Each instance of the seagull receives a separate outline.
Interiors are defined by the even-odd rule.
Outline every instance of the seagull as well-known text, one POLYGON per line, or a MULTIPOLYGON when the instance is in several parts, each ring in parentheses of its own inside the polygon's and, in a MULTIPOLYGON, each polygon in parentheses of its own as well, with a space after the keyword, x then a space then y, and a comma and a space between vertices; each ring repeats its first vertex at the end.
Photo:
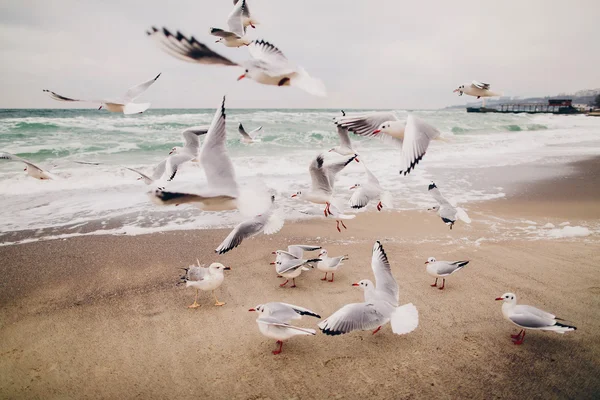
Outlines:
POLYGON ((283 341, 297 335, 316 335, 316 331, 312 329, 296 327, 290 324, 291 320, 301 319, 303 315, 307 315, 317 318, 321 318, 319 315, 308 309, 291 304, 276 302, 272 302, 264 304, 258 305, 254 308, 249 309, 250 312, 258 312, 259 316, 256 320, 260 331, 263 335, 276 340, 279 348, 271 352, 275 355, 280 354, 282 350, 283 341))
POLYGON ((193 287, 196 289, 196 293, 194 303, 187 308, 197 308, 201 306, 197 303, 199 289, 206 291, 211 290, 215 299, 215 306, 222 306, 226 303, 219 302, 215 295, 214 290, 221 286, 224 279, 224 270, 231 270, 231 267, 226 267, 220 263, 213 263, 207 268, 201 267, 199 261, 197 266, 192 264, 190 267, 184 269, 186 273, 181 278, 182 284, 184 281, 187 287, 193 287))
MULTIPOLYGON (((345 229, 347 229, 346 224, 345 226, 344 220, 354 219, 357 216, 353 214, 343 214, 334 204, 330 204, 329 212, 326 218, 336 219, 336 227, 339 233, 341 232, 340 225, 345 229)), ((318 216, 323 214, 321 210, 313 207, 305 209, 299 210, 301 213, 314 216, 318 216)))
POLYGON ((293 282, 291 288, 296 288, 295 280, 303 271, 307 271, 311 270, 305 266, 308 265, 312 268, 311 262, 312 263, 320 261, 320 259, 300 259, 292 254, 282 250, 278 250, 272 253, 277 255, 275 263, 276 267, 275 267, 277 274, 286 278, 286 281, 279 287, 285 287, 291 278, 293 282))
MULTIPOLYGON (((311 251, 320 250, 321 248, 320 246, 302 245, 289 245, 287 252, 283 251, 278 254, 277 251, 272 252, 272 254, 277 254, 275 262, 271 262, 270 265, 276 265, 278 261, 280 261, 285 258, 286 260, 291 255, 298 259, 303 259, 304 251, 311 251)), ((282 277, 280 274, 278 277, 282 277)))
POLYGON ((236 226, 218 247, 215 252, 219 254, 224 254, 241 244, 243 240, 257 235, 261 232, 267 235, 271 235, 280 231, 284 224, 284 219, 280 212, 274 207, 274 196, 271 197, 272 204, 271 208, 265 212, 243 222, 236 226))
POLYGON ((63 96, 46 89, 42 90, 50 95, 49 96, 55 100, 69 102, 81 102, 102 103, 98 110, 104 108, 111 112, 118 112, 128 115, 142 113, 150 107, 151 103, 134 103, 132 102, 143 93, 161 76, 160 72, 155 78, 133 87, 126 92, 121 99, 115 100, 89 100, 75 99, 63 96))
POLYGON ((410 173, 421 160, 425 154, 429 146, 430 140, 440 140, 440 134, 437 129, 416 117, 412 115, 408 116, 406 122, 399 120, 392 112, 377 112, 367 114, 348 116, 336 117, 335 122, 338 127, 343 127, 357 135, 369 137, 379 136, 385 141, 390 141, 394 144, 402 147, 401 160, 401 167, 400 174, 406 175, 410 173))
POLYGON ((0 159, 12 161, 16 161, 23 162, 25 165, 24 171, 28 173, 26 174, 38 180, 55 180, 59 178, 48 171, 43 169, 27 160, 6 152, 2 152, 0 155, 0 159))
POLYGON ((326 89, 320 80, 310 77, 304 69, 291 63, 278 48, 268 42, 261 40, 251 42, 248 48, 251 58, 241 63, 234 62, 215 52, 202 43, 198 42, 193 36, 188 38, 179 32, 173 34, 165 28, 159 29, 152 27, 148 34, 169 54, 184 61, 206 64, 216 64, 228 66, 239 66, 244 68, 244 73, 238 77, 238 81, 246 77, 262 84, 281 86, 294 86, 316 96, 326 96, 326 89))
POLYGON ((490 84, 477 81, 473 80, 471 84, 467 84, 461 85, 453 91, 454 93, 458 92, 461 97, 463 93, 471 96, 477 97, 478 100, 481 97, 494 97, 501 96, 501 93, 497 93, 490 91, 490 84))
POLYGON ((376 207, 379 212, 385 206, 389 208, 393 208, 393 199, 390 192, 384 191, 375 175, 369 170, 363 160, 362 164, 367 175, 367 182, 363 184, 358 183, 349 188, 351 190, 355 190, 355 191, 349 201, 349 205, 353 208, 358 209, 365 207, 369 202, 369 201, 378 199, 379 201, 376 207))
POLYGON ((374 245, 371 265, 376 279, 376 288, 370 280, 363 280, 352 285, 363 289, 365 299, 364 303, 355 303, 346 305, 318 324, 323 333, 329 335, 338 335, 348 333, 355 330, 369 330, 374 329, 373 334, 377 333, 385 323, 391 322, 392 330, 395 334, 406 334, 413 331, 418 325, 418 312, 415 306, 411 303, 399 306, 399 290, 398 285, 391 273, 391 268, 386 253, 378 240, 374 245))
POLYGON ((262 128, 262 125, 248 133, 245 130, 241 122, 238 127, 238 131, 242 136, 241 142, 246 143, 246 144, 255 143, 255 138, 258 133, 262 128))
POLYGON ((259 22, 251 16, 247 1, 233 0, 234 8, 229 17, 230 20, 232 15, 236 14, 238 9, 241 9, 242 23, 244 27, 250 26, 255 29, 259 22))
POLYGON ((333 198, 333 188, 335 179, 335 175, 351 162, 356 159, 358 163, 357 154, 353 154, 351 157, 346 156, 343 160, 335 162, 326 166, 324 164, 324 155, 320 154, 312 161, 309 167, 309 171, 311 176, 312 186, 311 190, 305 193, 298 191, 291 196, 317 204, 325 204, 324 215, 327 217, 330 213, 330 208, 333 198))
POLYGON ((578 328, 561 323, 562 319, 552 314, 528 305, 517 305, 517 296, 513 293, 506 293, 495 299, 498 301, 503 301, 502 310, 503 316, 508 320, 522 329, 517 335, 510 335, 515 345, 519 345, 523 343, 526 329, 532 329, 552 331, 562 334, 569 331, 573 331, 578 328))
POLYGON ((470 261, 455 261, 451 262, 447 261, 437 261, 434 257, 430 257, 425 263, 427 265, 426 270, 428 274, 436 278, 434 284, 429 285, 432 287, 437 287, 437 282, 439 278, 443 278, 443 283, 439 290, 443 290, 445 286, 445 281, 446 277, 460 270, 467 265, 470 261))
POLYGON ((202 126, 185 129, 182 133, 184 140, 184 147, 174 146, 169 153, 169 157, 165 158, 165 163, 160 163, 155 170, 154 175, 158 175, 162 169, 164 173, 160 176, 166 176, 168 182, 169 181, 173 180, 180 165, 189 161, 197 161, 200 146, 199 137, 207 134, 210 127, 208 126, 202 126))
POLYGON ((458 207, 455 207, 444 198, 438 188, 434 182, 431 182, 428 187, 428 191, 431 195, 439 204, 428 210, 436 211, 441 218, 443 222, 450 226, 450 231, 452 228, 457 219, 459 219, 467 223, 471 223, 471 220, 463 209, 458 207))
POLYGON ((224 96, 221 105, 216 112, 205 139, 200 155, 200 162, 203 167, 207 182, 192 191, 173 191, 163 188, 157 188, 149 193, 153 201, 163 205, 189 203, 195 203, 202 209, 206 211, 220 211, 236 209, 238 205, 238 187, 233 166, 227 152, 225 145, 226 134, 225 98, 224 96))
MULTIPOLYGON (((348 134, 348 129, 341 125, 337 125, 337 133, 340 141, 340 145, 330 149, 329 152, 334 152, 338 154, 343 156, 357 154, 352 147, 352 144, 348 134)), ((346 115, 344 111, 345 110, 341 110, 342 116, 346 115)))
POLYGON ((337 257, 329 257, 327 249, 322 249, 318 256, 321 260, 316 265, 317 269, 325 272, 325 276, 320 280, 327 281, 327 274, 331 271, 331 280, 328 282, 334 282, 334 274, 343 263, 343 261, 348 259, 348 255, 341 256, 337 257))

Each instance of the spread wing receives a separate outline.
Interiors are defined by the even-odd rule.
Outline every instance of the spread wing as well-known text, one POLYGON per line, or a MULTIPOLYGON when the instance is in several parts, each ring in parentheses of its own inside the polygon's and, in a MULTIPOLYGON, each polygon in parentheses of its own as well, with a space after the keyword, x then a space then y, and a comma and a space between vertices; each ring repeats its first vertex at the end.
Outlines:
POLYGON ((332 187, 326 173, 326 170, 323 168, 324 158, 322 154, 320 154, 312 161, 309 167, 309 171, 311 176, 312 186, 312 192, 323 192, 327 194, 332 194, 332 187))
POLYGON ((179 32, 173 34, 165 28, 159 29, 153 27, 147 33, 164 51, 177 58, 184 61, 206 64, 217 64, 231 66, 239 65, 228 59, 213 51, 205 45, 197 41, 193 36, 188 38, 179 32))
POLYGON ((167 157, 166 168, 165 170, 167 179, 169 181, 173 180, 180 166, 184 163, 193 160, 194 156, 190 154, 174 154, 167 157))
POLYGON ((154 179, 137 170, 136 169, 124 166, 122 167, 137 174, 141 177, 145 184, 149 185, 153 183, 154 181, 154 179))
POLYGON ((490 89, 490 84, 474 80, 471 85, 472 87, 484 90, 486 90, 490 89))
POLYGON ((411 115, 409 115, 407 119, 403 143, 402 146, 402 154, 401 159, 402 165, 400 173, 406 175, 411 172, 423 157, 427 151, 430 141, 440 136, 439 131, 435 128, 419 119, 411 115))
POLYGON ((335 181, 335 176, 344 168, 351 162, 357 158, 357 154, 354 154, 334 163, 329 164, 322 168, 325 172, 329 181, 330 186, 332 189, 335 181))
POLYGON ((431 182, 429 186, 428 187, 428 191, 431 196, 435 199, 440 206, 443 205, 447 205, 451 206, 451 205, 442 195, 438 188, 434 182, 431 182))
POLYGON ((367 175, 368 181, 370 183, 375 185, 379 185, 379 182, 376 176, 370 171, 366 165, 366 164, 362 158, 360 163, 364 166, 363 167, 367 175))
POLYGON ((342 126, 338 125, 337 126, 337 133, 340 140, 340 145, 347 148, 352 149, 352 146, 350 138, 349 139, 348 129, 342 126))
POLYGON ((245 221, 236 226, 224 240, 215 250, 216 253, 223 254, 240 245, 243 240, 251 237, 259 233, 264 228, 266 220, 265 216, 258 216, 246 221, 245 221))
POLYGON ((363 188, 359 187, 359 188, 354 190, 354 192, 349 200, 348 204, 349 204, 351 208, 358 209, 364 208, 368 203, 370 199, 367 194, 365 190, 363 188))
POLYGON ((238 131, 244 138, 248 140, 252 140, 252 138, 245 130, 241 122, 238 127, 238 131))
POLYGON ((321 249, 321 246, 298 245, 297 245, 289 245, 288 248, 288 252, 292 254, 298 258, 302 258, 303 256, 303 252, 306 251, 315 251, 321 249))
POLYGON ((104 101, 97 100, 99 101, 93 100, 75 99, 64 96, 61 95, 49 90, 45 89, 44 88, 43 92, 47 93, 51 98, 58 101, 73 102, 97 102, 101 103, 104 101))
POLYGON ((386 319, 377 309, 374 304, 368 303, 353 303, 344 306, 329 317, 318 324, 322 332, 327 335, 336 335, 345 334, 355 330, 367 330, 374 329, 383 324, 386 319))
POLYGON ((19 161, 25 163, 27 166, 39 171, 40 172, 44 172, 44 170, 36 165, 27 160, 11 154, 9 153, 0 153, 0 159, 8 160, 13 161, 19 161))
POLYGON ((200 148, 200 141, 199 143, 200 136, 207 134, 209 127, 205 126, 200 126, 202 127, 197 127, 189 128, 183 131, 182 135, 184 139, 184 149, 191 154, 197 155, 200 148))
POLYGON ((232 32, 240 37, 244 36, 245 32, 245 28, 242 20, 243 14, 247 9, 245 0, 244 0, 234 5, 233 11, 229 15, 227 20, 227 24, 231 32, 232 32))
POLYGON ((167 157, 156 166, 153 172, 152 177, 153 180, 157 180, 161 178, 164 175, 166 168, 168 157, 167 157))
POLYGON ((138 97, 144 92, 160 77, 161 73, 159 73, 156 77, 143 83, 133 87, 129 88, 123 97, 124 103, 128 103, 134 100, 138 97))
POLYGON ((394 114, 390 112, 378 112, 374 113, 354 115, 347 115, 334 118, 334 121, 338 127, 342 127, 355 134, 362 136, 373 136, 373 132, 379 128, 384 122, 398 120, 394 114))
POLYGON ((233 165, 227 153, 225 144, 226 136, 226 130, 225 97, 223 97, 221 106, 217 109, 202 148, 201 152, 200 161, 205 171, 207 182, 210 187, 227 189, 228 193, 237 195, 237 185, 233 165))
POLYGON ((223 38, 227 39, 229 38, 236 39, 234 38, 238 38, 242 35, 237 34, 237 33, 217 28, 212 28, 211 26, 209 33, 214 36, 223 38))
POLYGON ((264 72, 272 76, 277 76, 289 74, 296 72, 296 68, 277 47, 266 41, 262 40, 254 41, 248 46, 248 50, 254 62, 262 65, 264 72))
POLYGON ((373 247, 372 261, 371 264, 375 277, 376 283, 376 289, 377 291, 385 294, 386 300, 395 305, 399 302, 399 287, 391 272, 391 267, 386 254, 380 242, 378 240, 373 247))

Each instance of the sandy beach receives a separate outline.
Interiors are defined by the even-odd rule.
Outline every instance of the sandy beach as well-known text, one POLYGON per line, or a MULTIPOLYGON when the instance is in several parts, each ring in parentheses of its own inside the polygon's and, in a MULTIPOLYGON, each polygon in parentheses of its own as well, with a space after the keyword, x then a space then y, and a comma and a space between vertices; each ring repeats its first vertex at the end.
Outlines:
MULTIPOLYGON (((316 220, 287 223, 279 235, 255 237, 224 256, 215 256, 214 250, 229 230, 186 231, 136 236, 92 236, 0 247, 4 273, 0 285, 0 396, 6 398, 221 398, 226 399, 409 398, 596 398, 600 392, 600 279, 597 272, 600 256, 597 228, 600 221, 599 159, 571 164, 568 180, 562 176, 515 185, 506 198, 470 205, 471 225, 457 223, 451 232, 434 213, 423 211, 362 213, 340 234, 332 221, 316 220), (395 336, 387 325, 377 334, 358 332, 336 337, 295 337, 285 343, 281 356, 271 355, 276 343, 259 334, 251 308, 267 301, 282 301, 310 308, 325 318, 346 303, 362 301, 362 293, 350 284, 372 276, 370 261, 372 244, 381 239, 400 287, 400 303, 413 302, 420 312, 420 327, 406 336, 395 336), (320 271, 309 271, 297 279, 298 288, 280 288, 270 252, 294 243, 321 244, 333 255, 349 254, 349 259, 331 283, 321 281, 320 271), (522 302, 551 311, 579 328, 565 335, 530 331, 523 345, 515 347, 508 336, 518 330, 502 317, 500 304, 494 298, 512 290, 522 302), (227 305, 216 308, 210 293, 201 293, 199 310, 185 308, 193 301, 194 291, 176 285, 183 268, 198 258, 206 264, 216 260, 232 267, 216 295, 227 305), (431 256, 446 260, 469 259, 471 264, 448 280, 444 291, 429 287, 434 280, 425 273, 424 261, 431 256), (570 226, 589 225, 592 235, 574 238, 554 238, 550 231, 560 232, 567 220, 570 226)), ((314 328, 318 320, 306 316, 298 325, 314 328)))

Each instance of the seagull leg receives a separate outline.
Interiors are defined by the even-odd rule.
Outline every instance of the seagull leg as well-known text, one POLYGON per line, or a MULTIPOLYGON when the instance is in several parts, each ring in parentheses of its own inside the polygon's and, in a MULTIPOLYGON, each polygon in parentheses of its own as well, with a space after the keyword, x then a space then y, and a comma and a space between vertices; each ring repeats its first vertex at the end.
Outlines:
POLYGON ((332 272, 332 276, 330 281, 329 279, 329 282, 334 282, 334 272, 332 272))
POLYGON ((437 287, 437 283, 438 279, 437 277, 435 281, 434 284, 429 285, 432 287, 437 287))
POLYGON ((375 334, 381 329, 381 326, 380 326, 375 330, 374 330, 372 334, 374 335, 375 334))
POLYGON ((443 283, 441 287, 439 287, 439 290, 443 290, 445 286, 445 278, 443 278, 443 283))
POLYGON ((295 281, 295 278, 293 278, 293 282, 292 286, 289 287, 294 288, 296 287, 295 281))
POLYGON ((280 287, 284 287, 289 281, 289 279, 285 279, 287 280, 282 284, 280 284, 280 287))
POLYGON ((340 220, 341 225, 345 228, 343 229, 347 229, 347 228, 342 220, 340 220))
POLYGON ((272 354, 277 355, 281 353, 282 352, 282 348, 283 342, 279 340, 275 343, 279 344, 279 349, 277 350, 272 351, 272 354))
POLYGON ((327 274, 329 273, 325 272, 325 277, 320 280, 326 281, 327 279, 327 274))
POLYGON ((196 289, 196 292, 195 299, 193 304, 188 306, 188 308, 197 308, 201 306, 197 303, 199 289, 196 289))
POLYGON ((526 331, 523 328, 522 332, 523 332, 521 337, 520 338, 513 341, 514 344, 516 345, 520 345, 522 344, 524 340, 525 334, 526 331))
POLYGON ((222 306, 226 304, 226 303, 218 301, 218 300, 214 291, 214 289, 212 292, 216 302, 215 305, 216 306, 222 306))
POLYGON ((523 331, 524 330, 520 330, 518 334, 514 335, 510 334, 512 335, 510 335, 512 339, 516 339, 520 338, 521 335, 523 331))
POLYGON ((341 230, 339 226, 340 225, 340 221, 338 219, 336 222, 336 227, 339 233, 340 232, 341 234, 341 230))

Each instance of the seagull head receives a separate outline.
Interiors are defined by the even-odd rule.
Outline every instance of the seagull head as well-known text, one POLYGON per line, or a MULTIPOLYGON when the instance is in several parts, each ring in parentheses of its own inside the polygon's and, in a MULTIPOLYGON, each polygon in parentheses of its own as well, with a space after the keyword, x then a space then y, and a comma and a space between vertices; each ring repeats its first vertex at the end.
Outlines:
POLYGON ((374 284, 370 280, 366 279, 364 280, 362 280, 357 283, 353 283, 352 286, 359 287, 359 289, 363 290, 364 291, 365 290, 374 288, 374 284))
POLYGON ((249 74, 249 70, 247 69, 245 69, 245 72, 237 78, 238 81, 242 79, 247 77, 247 74, 249 74))
POLYGON ((302 194, 302 192, 301 191, 297 191, 297 192, 291 195, 292 198, 301 196, 302 194))
POLYGON ((516 301, 516 296, 514 293, 510 293, 510 292, 502 295, 502 296, 495 299, 497 301, 503 301, 506 303, 512 304, 516 304, 517 300, 516 301))
POLYGON ((401 121, 386 121, 379 126, 373 133, 375 135, 382 133, 388 134, 388 135, 396 137, 402 136, 404 132, 405 124, 401 121))
POLYGON ((429 257, 425 263, 425 264, 434 263, 436 262, 436 259, 433 257, 429 257))
POLYGON ((361 185, 358 183, 349 188, 349 190, 352 190, 360 187, 361 185))
POLYGON ((328 251, 326 249, 322 249, 319 254, 319 257, 326 256, 328 255, 328 251))
POLYGON ((435 206, 434 206, 428 209, 430 211, 437 211, 440 207, 441 206, 437 205, 435 206))
POLYGON ((222 273, 222 271, 227 270, 231 270, 231 267, 227 267, 220 263, 213 263, 209 266, 209 270, 212 272, 217 272, 217 271, 222 273))
POLYGON ((174 147, 170 150, 169 155, 176 154, 178 154, 180 149, 180 147, 176 146, 174 147))
POLYGON ((256 306, 253 308, 251 308, 247 311, 252 312, 256 312, 263 313, 265 310, 265 306, 261 304, 256 306))
POLYGON ((453 91, 453 93, 454 93, 458 92, 460 97, 461 96, 462 96, 464 89, 464 85, 460 85, 458 88, 453 91))

